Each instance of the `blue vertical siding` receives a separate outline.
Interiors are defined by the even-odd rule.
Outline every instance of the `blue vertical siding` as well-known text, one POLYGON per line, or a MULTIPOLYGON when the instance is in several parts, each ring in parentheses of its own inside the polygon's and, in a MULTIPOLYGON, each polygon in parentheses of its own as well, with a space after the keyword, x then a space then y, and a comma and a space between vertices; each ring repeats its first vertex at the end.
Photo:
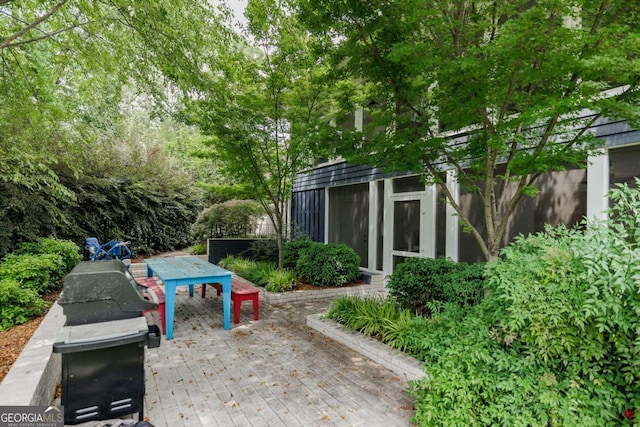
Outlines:
POLYGON ((295 192, 292 195, 292 237, 302 234, 307 236, 314 241, 320 242, 324 242, 325 200, 325 194, 324 189, 317 189, 295 192))

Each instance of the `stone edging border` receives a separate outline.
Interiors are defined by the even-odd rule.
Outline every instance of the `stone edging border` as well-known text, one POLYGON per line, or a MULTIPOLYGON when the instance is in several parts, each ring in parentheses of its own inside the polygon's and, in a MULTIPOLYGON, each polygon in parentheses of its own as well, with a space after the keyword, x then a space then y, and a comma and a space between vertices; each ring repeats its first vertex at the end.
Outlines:
POLYGON ((295 302, 316 300, 339 296, 362 295, 386 294, 386 290, 383 283, 377 283, 375 284, 367 284, 349 287, 337 287, 318 290, 301 290, 278 293, 272 292, 266 292, 263 288, 260 292, 260 299, 266 303, 275 305, 295 302))
POLYGON ((65 320, 61 306, 56 302, 52 306, 8 373, 0 384, 0 401, 2 405, 29 406, 49 406, 53 400, 56 388, 61 379, 62 366, 60 354, 52 353, 52 346, 65 320))
POLYGON ((340 324, 330 319, 321 319, 322 314, 316 314, 307 316, 307 325, 315 330, 376 362, 395 373, 406 381, 418 380, 427 376, 427 373, 422 369, 422 365, 417 360, 398 351, 390 348, 384 344, 374 339, 365 336, 359 333, 348 330, 340 324))

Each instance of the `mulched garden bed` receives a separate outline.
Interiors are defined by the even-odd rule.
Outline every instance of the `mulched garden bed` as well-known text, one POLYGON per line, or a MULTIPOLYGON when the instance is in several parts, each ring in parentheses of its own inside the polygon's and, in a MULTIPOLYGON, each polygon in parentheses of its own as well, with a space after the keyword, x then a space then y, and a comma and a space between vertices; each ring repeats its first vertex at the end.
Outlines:
MULTIPOLYGON (((3 380, 35 332, 47 313, 45 312, 43 315, 32 319, 23 324, 15 326, 7 330, 0 332, 0 382, 3 380)), ((52 303, 57 299, 62 290, 57 290, 43 297, 43 299, 52 303)))

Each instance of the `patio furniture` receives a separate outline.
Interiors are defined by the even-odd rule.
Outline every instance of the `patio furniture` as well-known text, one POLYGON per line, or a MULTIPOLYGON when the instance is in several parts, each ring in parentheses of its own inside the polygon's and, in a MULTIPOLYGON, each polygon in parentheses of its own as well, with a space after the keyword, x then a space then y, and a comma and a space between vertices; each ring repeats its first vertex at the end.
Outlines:
POLYGON ((145 287, 148 294, 152 301, 158 304, 157 309, 147 310, 144 312, 152 312, 157 311, 159 315, 161 325, 162 333, 166 335, 166 316, 165 299, 165 295, 159 284, 155 278, 151 277, 146 277, 148 278, 137 279, 138 284, 145 287))
POLYGON ((193 297, 194 284, 210 283, 214 282, 222 284, 223 310, 223 322, 225 331, 230 329, 231 284, 233 273, 195 256, 183 256, 179 257, 146 259, 147 277, 157 276, 165 284, 165 305, 166 339, 173 339, 173 329, 177 286, 189 286, 189 296, 193 297))
POLYGON ((86 243, 85 248, 89 254, 89 258, 91 261, 114 260, 126 260, 131 258, 131 252, 127 245, 131 242, 125 242, 115 239, 101 245, 96 237, 87 237, 85 240, 86 243))
MULTIPOLYGON (((259 320, 259 294, 260 290, 257 288, 235 278, 232 280, 231 299, 233 303, 234 321, 235 325, 239 322, 242 301, 253 301, 253 320, 259 320)), ((222 291, 222 285, 219 283, 208 283, 216 289, 218 297, 222 291)), ((202 284, 201 294, 204 299, 205 296, 206 288, 206 284, 202 284)))

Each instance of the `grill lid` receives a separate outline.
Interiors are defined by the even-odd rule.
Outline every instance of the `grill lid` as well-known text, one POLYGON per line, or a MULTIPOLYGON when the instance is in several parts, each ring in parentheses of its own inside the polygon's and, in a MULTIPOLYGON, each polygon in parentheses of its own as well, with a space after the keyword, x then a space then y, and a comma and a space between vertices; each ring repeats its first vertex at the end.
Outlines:
POLYGON ((80 263, 65 277, 63 289, 58 301, 67 317, 67 324, 90 323, 94 322, 115 320, 140 316, 144 310, 153 310, 157 308, 158 304, 144 298, 143 291, 147 290, 136 282, 122 261, 116 260, 108 261, 85 261, 80 263))

